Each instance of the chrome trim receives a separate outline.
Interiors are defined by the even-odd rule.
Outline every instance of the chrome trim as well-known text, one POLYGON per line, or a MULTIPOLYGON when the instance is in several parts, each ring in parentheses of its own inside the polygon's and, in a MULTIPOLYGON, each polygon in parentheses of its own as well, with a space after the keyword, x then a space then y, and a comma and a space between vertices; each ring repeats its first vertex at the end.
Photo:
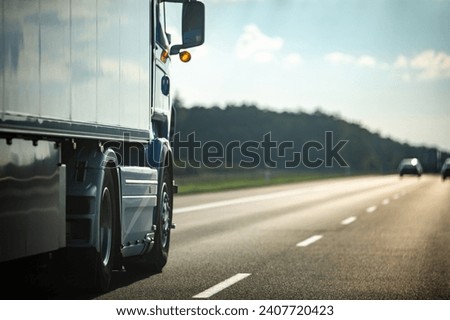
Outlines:
POLYGON ((130 179, 126 179, 125 182, 127 184, 146 184, 157 185, 158 183, 158 181, 156 180, 144 180, 130 179))

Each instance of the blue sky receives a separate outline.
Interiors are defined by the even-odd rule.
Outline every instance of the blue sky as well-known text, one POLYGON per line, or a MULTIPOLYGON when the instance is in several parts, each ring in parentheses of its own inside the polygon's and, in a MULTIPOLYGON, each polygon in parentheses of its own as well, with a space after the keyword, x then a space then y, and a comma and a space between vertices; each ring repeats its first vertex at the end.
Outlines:
POLYGON ((450 150, 450 0, 203 0, 206 7, 206 43, 201 47, 192 49, 193 59, 187 64, 183 64, 174 56, 172 68, 173 89, 186 105, 217 106, 223 107, 229 104, 253 103, 262 108, 280 111, 298 111, 312 112, 319 108, 325 112, 335 114, 398 141, 450 150))

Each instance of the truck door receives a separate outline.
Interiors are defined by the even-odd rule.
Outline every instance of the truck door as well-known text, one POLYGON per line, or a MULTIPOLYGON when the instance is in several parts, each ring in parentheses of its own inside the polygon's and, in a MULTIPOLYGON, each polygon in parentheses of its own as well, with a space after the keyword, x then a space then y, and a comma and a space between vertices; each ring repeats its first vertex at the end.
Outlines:
POLYGON ((154 0, 154 32, 153 36, 154 42, 153 54, 154 52, 153 77, 153 88, 152 115, 154 119, 169 121, 170 119, 170 89, 169 66, 170 62, 169 51, 169 41, 166 33, 165 4, 160 0, 154 0))

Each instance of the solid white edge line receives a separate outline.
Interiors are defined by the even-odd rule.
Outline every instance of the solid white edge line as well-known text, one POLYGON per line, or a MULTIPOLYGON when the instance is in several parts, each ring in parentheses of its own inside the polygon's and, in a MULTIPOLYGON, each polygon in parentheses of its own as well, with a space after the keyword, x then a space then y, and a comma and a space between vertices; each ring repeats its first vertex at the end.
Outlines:
MULTIPOLYGON (((174 214, 179 214, 211 209, 228 206, 241 204, 268 200, 275 199, 292 196, 300 196, 306 194, 316 193, 320 193, 325 191, 329 191, 330 186, 329 185, 325 186, 315 186, 311 188, 305 189, 295 189, 287 191, 276 191, 272 193, 264 194, 259 194, 251 196, 240 198, 218 201, 185 207, 177 208, 176 207, 173 211, 174 214)), ((333 190, 335 189, 340 190, 343 183, 340 182, 333 184, 333 190)))
POLYGON ((315 235, 303 241, 298 243, 296 246, 299 247, 306 247, 321 239, 324 236, 320 235, 315 235))
POLYGON ((342 221, 341 222, 342 225, 348 225, 356 221, 357 219, 357 217, 353 216, 351 217, 350 217, 346 219, 345 219, 342 221))
POLYGON ((239 273, 235 275, 226 280, 221 282, 214 286, 192 297, 195 298, 208 298, 227 288, 251 275, 250 273, 239 273))
POLYGON ((373 205, 375 206, 371 206, 366 209, 366 212, 369 213, 373 213, 375 210, 376 212, 377 206, 373 205))
MULTIPOLYGON (((280 198, 290 196, 299 196, 306 193, 312 190, 302 190, 304 189, 295 190, 277 192, 266 194, 260 194, 241 198, 231 199, 220 201, 213 202, 197 205, 187 207, 177 208, 172 211, 176 214, 184 213, 210 209, 228 206, 248 203, 261 201, 280 198)), ((312 191, 316 191, 313 187, 312 191)))

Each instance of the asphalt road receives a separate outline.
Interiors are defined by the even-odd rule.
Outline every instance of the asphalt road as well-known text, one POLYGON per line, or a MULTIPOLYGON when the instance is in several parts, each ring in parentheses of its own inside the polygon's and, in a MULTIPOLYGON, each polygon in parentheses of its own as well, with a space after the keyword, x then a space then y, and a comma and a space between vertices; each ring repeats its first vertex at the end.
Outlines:
POLYGON ((60 292, 38 290, 38 299, 70 299, 160 300, 233 299, 307 300, 378 299, 436 300, 450 298, 450 181, 442 182, 439 176, 403 177, 392 175, 341 178, 281 186, 185 196, 176 196, 174 218, 177 227, 172 233, 169 261, 161 274, 118 272, 114 274, 111 291, 103 295, 90 296, 71 290, 60 292))
POLYGON ((178 227, 173 231, 169 261, 162 273, 151 275, 129 275, 125 272, 116 274, 111 292, 93 298, 100 299, 289 299, 450 299, 450 181, 442 182, 438 176, 406 177, 392 175, 337 179, 256 189, 188 196, 178 196, 175 201, 174 221, 178 227))

